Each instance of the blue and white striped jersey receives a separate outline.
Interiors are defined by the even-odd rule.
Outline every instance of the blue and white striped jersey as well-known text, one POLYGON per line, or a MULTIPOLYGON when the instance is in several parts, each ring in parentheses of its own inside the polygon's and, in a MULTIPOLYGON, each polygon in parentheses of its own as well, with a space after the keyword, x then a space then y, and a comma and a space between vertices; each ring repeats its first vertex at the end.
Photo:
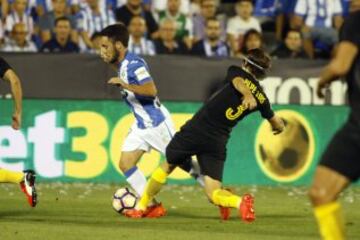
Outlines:
POLYGON ((312 27, 325 27, 329 28, 332 27, 333 17, 337 15, 342 15, 342 8, 340 0, 298 0, 295 9, 295 14, 302 16, 305 20, 305 25, 312 27))
MULTIPOLYGON (((167 115, 167 111, 161 104, 158 97, 141 96, 130 91, 124 89, 122 92, 123 97, 128 106, 129 106, 135 117, 137 122, 137 126, 141 129, 144 129, 158 126, 160 124, 164 121, 167 115)), ((149 72, 149 68, 144 60, 135 54, 128 52, 127 53, 123 61, 119 64, 118 68, 119 70, 118 75, 120 79, 129 84, 136 85, 142 85, 150 81, 153 81, 149 72)))
POLYGON ((112 24, 115 24, 115 18, 112 11, 104 9, 105 8, 100 8, 100 14, 97 14, 93 12, 90 8, 91 7, 87 7, 79 12, 77 16, 77 27, 79 31, 80 32, 84 31, 88 32, 89 36, 91 37, 95 32, 99 32, 106 27, 112 24))

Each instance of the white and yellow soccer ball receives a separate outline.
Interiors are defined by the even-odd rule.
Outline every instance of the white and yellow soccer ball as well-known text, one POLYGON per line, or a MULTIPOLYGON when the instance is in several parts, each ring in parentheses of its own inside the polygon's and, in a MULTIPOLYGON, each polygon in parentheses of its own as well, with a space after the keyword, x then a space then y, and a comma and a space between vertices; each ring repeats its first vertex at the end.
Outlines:
POLYGON ((135 193, 130 190, 129 188, 125 187, 126 188, 121 188, 116 191, 113 196, 112 205, 114 210, 119 213, 123 213, 126 210, 133 209, 136 205, 137 201, 137 197, 135 193))

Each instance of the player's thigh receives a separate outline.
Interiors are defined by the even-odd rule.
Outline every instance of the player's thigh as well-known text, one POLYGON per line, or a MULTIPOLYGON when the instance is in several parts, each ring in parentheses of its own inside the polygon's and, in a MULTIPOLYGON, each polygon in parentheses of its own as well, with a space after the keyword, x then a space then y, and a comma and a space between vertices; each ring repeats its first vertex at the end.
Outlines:
POLYGON ((350 121, 348 121, 335 135, 327 147, 321 159, 320 164, 321 165, 333 170, 341 175, 342 175, 354 182, 360 177, 360 124, 358 125, 350 121))
POLYGON ((314 180, 309 193, 311 199, 314 205, 318 205, 327 203, 336 200, 340 192, 348 186, 350 182, 356 181, 360 176, 360 162, 359 158, 360 140, 360 125, 350 119, 334 136, 327 147, 322 157, 318 167, 315 173, 314 180))
POLYGON ((135 125, 133 125, 130 130, 127 136, 124 141, 122 148, 122 151, 125 152, 132 152, 136 150, 142 150, 146 152, 149 152, 151 148, 148 143, 144 140, 144 131, 146 134, 146 129, 140 129, 135 125))
POLYGON ((145 151, 141 150, 136 150, 132 151, 125 151, 121 152, 120 162, 119 162, 121 170, 125 170, 126 171, 133 167, 138 163, 145 151))
POLYGON ((144 153, 149 151, 150 150, 150 146, 142 139, 140 134, 138 130, 131 129, 123 144, 119 164, 119 166, 122 171, 126 171, 135 166, 138 162, 144 153))
POLYGON ((143 133, 142 137, 145 142, 152 148, 165 155, 166 149, 166 148, 175 134, 174 132, 175 132, 172 126, 169 122, 165 120, 164 122, 163 122, 158 126, 154 128, 144 130, 143 133))
POLYGON ((212 152, 204 152, 200 154, 197 155, 198 162, 200 166, 201 174, 215 180, 219 182, 222 182, 224 168, 226 155, 224 154, 226 153, 218 152, 214 152, 210 151, 212 152))
POLYGON ((166 158, 167 162, 171 165, 176 165, 178 166, 182 164, 190 159, 191 161, 191 156, 197 154, 198 152, 196 141, 196 136, 192 136, 188 133, 182 130, 183 131, 177 132, 166 148, 166 158))
POLYGON ((347 177, 339 173, 334 170, 324 166, 319 165, 316 170, 313 182, 309 192, 309 195, 313 205, 317 206, 335 201, 341 192, 349 185, 350 181, 347 177))

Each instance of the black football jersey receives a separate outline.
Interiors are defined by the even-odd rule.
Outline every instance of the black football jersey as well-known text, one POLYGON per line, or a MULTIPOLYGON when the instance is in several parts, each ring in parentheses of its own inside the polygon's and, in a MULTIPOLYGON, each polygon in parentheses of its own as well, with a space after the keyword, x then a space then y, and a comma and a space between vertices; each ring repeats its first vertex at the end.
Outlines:
POLYGON ((228 70, 224 86, 211 96, 195 115, 186 125, 212 133, 229 134, 234 126, 245 117, 255 111, 260 111, 262 117, 268 119, 272 118, 274 114, 269 101, 258 81, 251 74, 239 67, 235 66, 231 66, 228 70), (242 104, 243 96, 233 85, 232 80, 237 77, 241 77, 254 96, 257 102, 257 107, 252 110, 246 109, 242 104))

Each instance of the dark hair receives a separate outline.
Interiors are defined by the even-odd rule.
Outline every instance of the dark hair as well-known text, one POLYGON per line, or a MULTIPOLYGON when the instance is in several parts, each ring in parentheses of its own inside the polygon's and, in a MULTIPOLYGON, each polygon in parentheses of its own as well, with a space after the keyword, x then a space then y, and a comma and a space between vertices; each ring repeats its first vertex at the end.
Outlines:
POLYGON ((265 77, 266 75, 266 71, 270 68, 271 64, 271 59, 268 54, 266 54, 264 50, 258 48, 256 49, 249 50, 245 60, 246 61, 246 65, 249 69, 255 76, 256 78, 261 79, 265 77))
POLYGON ((91 40, 92 42, 95 38, 103 36, 99 33, 101 32, 94 32, 92 36, 91 35, 91 40))
POLYGON ((117 23, 117 24, 110 25, 103 29, 100 33, 101 36, 103 36, 107 37, 113 41, 114 42, 121 42, 124 47, 127 47, 128 45, 129 37, 129 33, 126 26, 125 25, 121 23, 117 23))
POLYGON ((56 27, 58 23, 62 21, 66 21, 70 23, 71 23, 70 19, 68 17, 64 16, 60 17, 55 19, 55 25, 56 27))
POLYGON ((240 51, 245 54, 247 54, 249 50, 248 48, 247 50, 246 43, 250 37, 250 36, 254 35, 258 36, 261 41, 261 45, 260 48, 264 47, 263 46, 263 38, 261 33, 254 29, 251 29, 247 31, 244 35, 242 47, 240 51))
POLYGON ((134 19, 139 18, 145 21, 145 18, 143 16, 139 15, 134 15, 136 16, 131 17, 130 21, 128 22, 130 22, 134 19))

